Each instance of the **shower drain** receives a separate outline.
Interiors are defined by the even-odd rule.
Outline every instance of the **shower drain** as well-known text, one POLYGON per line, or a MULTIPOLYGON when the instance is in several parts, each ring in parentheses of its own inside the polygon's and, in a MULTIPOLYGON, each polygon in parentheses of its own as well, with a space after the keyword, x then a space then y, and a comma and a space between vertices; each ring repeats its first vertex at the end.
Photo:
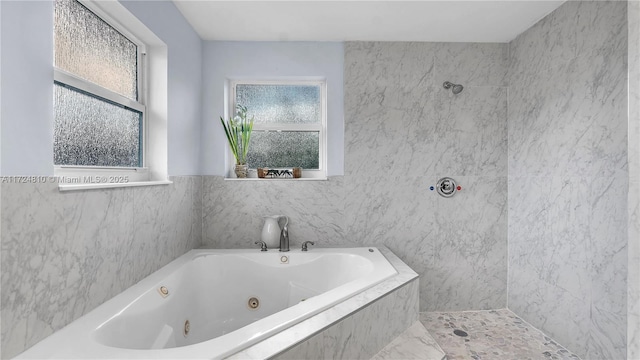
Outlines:
POLYGON ((462 330, 457 329, 453 331, 454 334, 461 337, 467 337, 468 335, 468 333, 462 330))
POLYGON ((255 297, 251 297, 248 301, 248 307, 253 310, 257 309, 260 305, 259 299, 255 297))

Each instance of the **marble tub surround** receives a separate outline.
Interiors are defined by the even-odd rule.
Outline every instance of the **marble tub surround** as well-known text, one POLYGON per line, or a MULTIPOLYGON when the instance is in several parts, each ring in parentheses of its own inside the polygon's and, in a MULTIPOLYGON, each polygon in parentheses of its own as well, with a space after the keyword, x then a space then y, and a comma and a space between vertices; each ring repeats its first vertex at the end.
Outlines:
POLYGON ((569 1, 512 41, 509 74, 509 182, 508 197, 509 277, 508 308, 582 357, 592 359, 621 359, 626 357, 627 315, 627 233, 629 176, 627 165, 627 2, 610 1, 578 2, 569 1))
POLYGON ((506 306, 507 266, 507 92, 508 44, 420 43, 349 42, 345 44, 345 235, 348 240, 360 242, 372 241, 384 243, 421 275, 421 310, 458 310, 499 308, 506 306), (452 198, 444 199, 428 189, 444 176, 453 177, 464 189, 452 198), (445 80, 461 83, 465 88, 458 96, 441 87, 445 80))
POLYGON ((198 199, 202 198, 200 177, 171 177, 173 184, 164 186, 96 190, 60 193, 56 184, 2 184, 2 203, 1 284, 2 358, 12 357, 94 308, 187 251, 201 244, 201 210, 198 199))
POLYGON ((337 359, 368 359, 408 328, 418 319, 418 275, 386 247, 377 248, 397 270, 398 274, 357 295, 234 355, 229 359, 260 359, 267 358, 290 359, 320 359, 324 358, 337 359))
POLYGON ((528 359, 533 360, 543 359, 566 360, 579 360, 579 357, 521 319, 508 309, 485 311, 439 312, 428 312, 420 314, 420 320, 446 354, 448 360, 461 360, 465 359, 486 360, 528 359), (461 330, 467 333, 466 338, 454 334, 453 330, 461 330))
POLYGON ((342 176, 334 176, 325 181, 225 181, 222 176, 203 176, 203 245, 218 248, 248 248, 256 246, 254 242, 259 240, 264 221, 263 216, 272 215, 286 215, 289 219, 290 248, 299 247, 305 241, 314 241, 318 247, 336 247, 361 246, 357 243, 344 240, 344 189, 342 176))

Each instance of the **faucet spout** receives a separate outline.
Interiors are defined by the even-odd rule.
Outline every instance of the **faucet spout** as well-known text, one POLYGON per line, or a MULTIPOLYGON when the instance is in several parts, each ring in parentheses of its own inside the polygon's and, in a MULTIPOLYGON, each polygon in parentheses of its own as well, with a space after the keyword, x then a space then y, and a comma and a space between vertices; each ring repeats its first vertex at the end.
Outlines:
POLYGON ((284 226, 282 227, 280 239, 280 252, 286 252, 290 251, 289 244, 288 223, 289 219, 285 216, 281 216, 286 220, 284 226))

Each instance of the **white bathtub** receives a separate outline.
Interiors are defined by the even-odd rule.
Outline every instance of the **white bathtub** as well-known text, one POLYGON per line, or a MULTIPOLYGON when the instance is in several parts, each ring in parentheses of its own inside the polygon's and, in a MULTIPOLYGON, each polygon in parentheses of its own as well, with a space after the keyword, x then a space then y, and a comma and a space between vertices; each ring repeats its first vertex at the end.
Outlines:
POLYGON ((41 358, 116 358, 139 359, 186 358, 215 359, 229 356, 276 334, 397 274, 396 270, 376 248, 327 249, 315 248, 308 252, 294 251, 283 253, 276 251, 261 252, 257 250, 192 250, 130 288, 19 355, 18 359, 41 358))

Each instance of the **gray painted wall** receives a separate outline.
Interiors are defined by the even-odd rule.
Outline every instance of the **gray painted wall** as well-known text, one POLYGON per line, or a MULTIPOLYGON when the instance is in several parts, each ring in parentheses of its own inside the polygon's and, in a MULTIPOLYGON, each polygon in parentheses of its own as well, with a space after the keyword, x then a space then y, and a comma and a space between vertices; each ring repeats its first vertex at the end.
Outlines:
POLYGON ((160 0, 156 1, 147 1, 121 0, 120 2, 162 40, 168 47, 168 91, 167 95, 168 103, 168 121, 167 125, 168 145, 168 175, 201 175, 200 165, 201 153, 200 136, 202 129, 202 91, 203 87, 202 72, 202 58, 203 42, 172 2, 160 0))
MULTIPOLYGON (((2 175, 53 175, 53 169, 53 59, 53 1, 12 1, 0 1, 3 10, 1 23, 2 75, 0 82, 4 96, 0 111, 2 131, 2 175)), ((168 45, 168 175, 200 175, 200 153, 202 73, 202 42, 171 1, 121 1, 127 8, 168 45)))
POLYGON ((342 43, 332 42, 230 42, 208 41, 204 43, 203 58, 203 80, 202 159, 202 175, 211 175, 226 176, 233 164, 225 164, 228 145, 219 118, 224 115, 228 97, 227 80, 250 79, 266 80, 301 77, 310 77, 326 79, 327 89, 327 96, 328 176, 343 175, 344 148, 343 95, 343 66, 344 56, 342 43))
POLYGON ((53 1, 2 1, 1 35, 0 39, 2 72, 0 80, 3 96, 3 101, 0 116, 2 130, 1 137, 2 155, 0 175, 53 175, 53 169, 53 56, 53 1))
POLYGON ((627 25, 626 2, 573 2, 569 1, 510 43, 511 57, 509 86, 509 308, 585 359, 623 359, 626 353, 627 235, 627 25))

